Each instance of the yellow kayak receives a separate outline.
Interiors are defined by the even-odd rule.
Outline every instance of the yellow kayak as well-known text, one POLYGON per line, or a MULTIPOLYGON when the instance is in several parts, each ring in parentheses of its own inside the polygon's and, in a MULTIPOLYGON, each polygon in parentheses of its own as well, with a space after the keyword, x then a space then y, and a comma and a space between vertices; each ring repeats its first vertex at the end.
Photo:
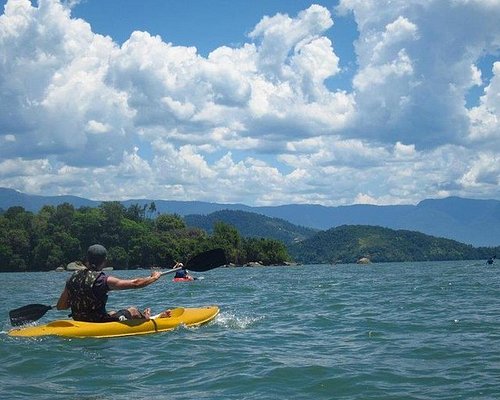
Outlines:
POLYGON ((57 320, 44 325, 15 328, 9 331, 7 335, 19 337, 30 337, 54 335, 58 336, 78 338, 106 338, 150 334, 172 330, 182 325, 190 327, 200 325, 208 322, 214 319, 219 313, 219 309, 216 305, 197 308, 182 308, 182 307, 171 309, 171 317, 154 318, 148 320, 140 319, 117 322, 94 323, 69 320, 57 320))

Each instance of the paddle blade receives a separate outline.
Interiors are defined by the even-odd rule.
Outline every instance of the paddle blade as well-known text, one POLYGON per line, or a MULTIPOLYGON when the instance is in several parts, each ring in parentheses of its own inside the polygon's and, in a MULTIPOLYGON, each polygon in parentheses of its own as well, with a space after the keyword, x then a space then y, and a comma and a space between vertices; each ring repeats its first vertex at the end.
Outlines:
POLYGON ((18 326, 26 323, 33 322, 39 319, 46 314, 46 312, 54 307, 40 304, 30 304, 10 311, 9 315, 12 326, 18 326))
POLYGON ((196 272, 202 272, 210 270, 219 267, 219 266, 227 264, 227 260, 223 249, 217 248, 219 249, 215 249, 200 253, 189 260, 185 265, 186 269, 196 272))

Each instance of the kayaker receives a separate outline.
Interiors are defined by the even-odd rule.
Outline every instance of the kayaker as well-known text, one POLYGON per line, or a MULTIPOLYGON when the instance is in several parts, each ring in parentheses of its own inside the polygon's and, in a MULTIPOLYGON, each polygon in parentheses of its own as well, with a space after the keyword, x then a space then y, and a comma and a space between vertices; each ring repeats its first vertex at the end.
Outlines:
POLYGON ((188 274, 188 272, 184 267, 182 263, 175 263, 177 264, 173 267, 175 268, 177 267, 181 267, 183 268, 177 271, 176 272, 174 278, 177 279, 193 279, 193 277, 192 276, 188 274))
MULTIPOLYGON (((68 279, 56 306, 58 310, 71 309, 71 316, 74 320, 92 322, 106 322, 146 318, 150 318, 150 310, 140 311, 135 307, 131 307, 117 311, 106 312, 106 305, 108 297, 108 291, 115 290, 138 289, 149 285, 158 280, 161 275, 159 271, 152 271, 150 277, 130 279, 122 279, 106 275, 102 270, 107 264, 107 250, 103 245, 95 244, 88 248, 87 255, 86 268, 75 272, 68 279)), ((167 309, 161 316, 168 316, 169 312, 167 309)))

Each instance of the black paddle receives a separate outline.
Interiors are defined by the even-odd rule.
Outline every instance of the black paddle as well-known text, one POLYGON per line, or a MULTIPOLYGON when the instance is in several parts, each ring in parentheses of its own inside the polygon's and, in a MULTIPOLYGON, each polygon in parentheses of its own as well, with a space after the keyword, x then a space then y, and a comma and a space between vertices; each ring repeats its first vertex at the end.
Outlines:
MULTIPOLYGON (((227 261, 224 250, 219 248, 200 253, 188 260, 185 267, 196 272, 204 272, 218 267, 227 264, 227 261)), ((44 316, 47 312, 56 307, 40 304, 31 304, 10 311, 9 315, 12 326, 18 326, 26 323, 33 322, 44 316)), ((171 273, 183 268, 181 266, 167 271, 162 272, 161 275, 163 275, 171 273)))
POLYGON ((184 267, 176 267, 171 270, 165 271, 161 273, 163 275, 171 273, 181 269, 188 269, 195 272, 204 272, 226 264, 227 264, 227 261, 224 250, 220 248, 216 248, 218 249, 209 250, 201 253, 189 259, 184 267))
POLYGON ((12 326, 18 326, 26 323, 35 321, 41 318, 47 311, 51 310, 54 306, 49 306, 41 304, 30 304, 10 311, 9 315, 12 326))

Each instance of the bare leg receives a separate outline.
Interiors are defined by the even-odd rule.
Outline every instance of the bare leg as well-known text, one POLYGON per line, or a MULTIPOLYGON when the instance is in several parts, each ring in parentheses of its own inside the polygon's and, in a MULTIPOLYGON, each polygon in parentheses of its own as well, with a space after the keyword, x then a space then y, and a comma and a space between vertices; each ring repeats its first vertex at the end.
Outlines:
POLYGON ((168 309, 164 311, 151 317, 151 319, 162 318, 167 318, 171 317, 171 310, 168 309))
MULTIPOLYGON (((166 310, 159 314, 154 316, 151 316, 151 310, 148 306, 143 312, 139 311, 139 309, 135 307, 130 307, 126 309, 130 313, 131 319, 148 319, 161 318, 170 317, 170 310, 166 310)), ((113 311, 108 313, 110 314, 108 315, 112 315, 116 313, 117 312, 113 311)))
POLYGON ((171 310, 167 309, 169 310, 166 310, 161 313, 160 314, 159 318, 164 318, 171 317, 171 310))
POLYGON ((148 314, 147 315, 142 313, 135 307, 129 307, 128 310, 130 313, 132 317, 132 319, 149 319, 150 311, 151 310, 147 309, 146 308, 145 313, 148 312, 148 314))

